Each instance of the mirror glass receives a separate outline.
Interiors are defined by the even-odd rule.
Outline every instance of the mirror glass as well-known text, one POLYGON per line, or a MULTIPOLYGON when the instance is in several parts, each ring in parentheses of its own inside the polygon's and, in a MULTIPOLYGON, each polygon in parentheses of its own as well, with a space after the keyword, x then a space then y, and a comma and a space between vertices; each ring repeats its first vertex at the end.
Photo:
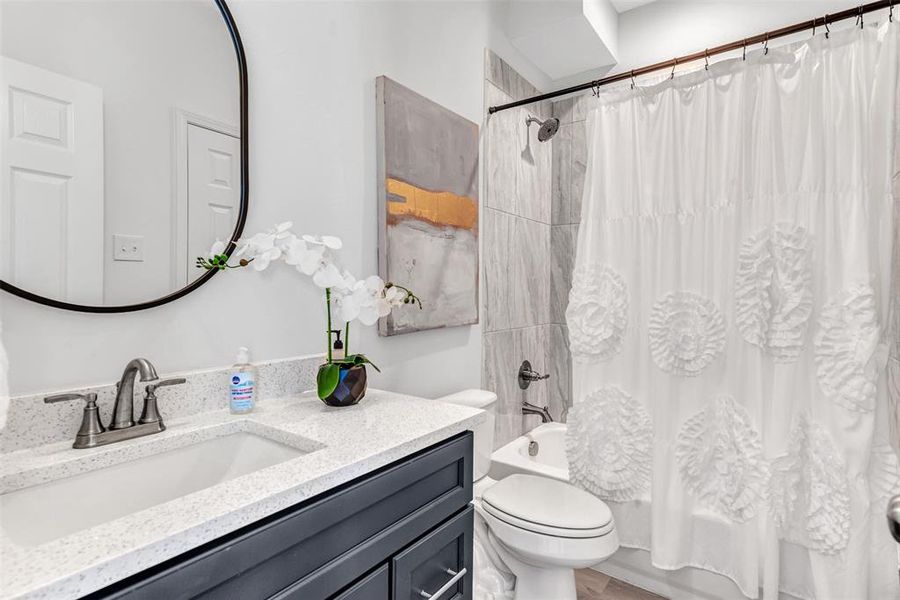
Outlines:
POLYGON ((198 255, 205 255, 216 238, 227 242, 233 235, 242 203, 240 126, 241 96, 238 58, 225 20, 214 0, 105 0, 93 1, 0 0, 0 95, 2 146, 0 158, 0 280, 52 300, 91 306, 117 306, 148 302, 177 291, 204 274, 193 265, 198 255))

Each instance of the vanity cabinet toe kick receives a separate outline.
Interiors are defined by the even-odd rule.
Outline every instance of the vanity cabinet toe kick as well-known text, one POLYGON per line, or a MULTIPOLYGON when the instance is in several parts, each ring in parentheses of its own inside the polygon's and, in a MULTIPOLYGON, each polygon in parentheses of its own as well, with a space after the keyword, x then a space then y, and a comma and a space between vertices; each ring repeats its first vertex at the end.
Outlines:
POLYGON ((239 600, 269 599, 276 600, 472 600, 473 509, 470 504, 472 497, 472 432, 465 432, 177 557, 88 596, 90 600, 109 599, 146 600, 220 599, 239 600))

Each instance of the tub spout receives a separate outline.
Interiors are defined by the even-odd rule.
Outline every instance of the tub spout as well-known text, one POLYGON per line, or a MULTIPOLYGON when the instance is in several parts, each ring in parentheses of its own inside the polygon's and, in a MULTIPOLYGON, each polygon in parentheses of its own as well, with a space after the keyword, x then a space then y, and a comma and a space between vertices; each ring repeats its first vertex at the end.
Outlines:
POLYGON ((542 423, 549 423, 554 421, 549 411, 549 407, 538 407, 523 400, 522 409, 523 414, 533 414, 538 415, 542 418, 542 423))

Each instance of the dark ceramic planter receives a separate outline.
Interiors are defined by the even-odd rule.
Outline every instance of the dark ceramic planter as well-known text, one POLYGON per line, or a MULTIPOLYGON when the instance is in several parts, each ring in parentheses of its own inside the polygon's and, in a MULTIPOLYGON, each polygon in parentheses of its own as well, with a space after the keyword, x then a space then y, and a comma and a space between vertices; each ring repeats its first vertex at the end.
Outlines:
MULTIPOLYGON (((357 403, 364 397, 367 387, 367 375, 365 365, 346 365, 340 364, 340 370, 339 383, 333 392, 326 397, 320 399, 326 404, 330 406, 341 407, 351 406, 357 403)), ((318 377, 322 377, 322 371, 326 365, 320 365, 318 377)))

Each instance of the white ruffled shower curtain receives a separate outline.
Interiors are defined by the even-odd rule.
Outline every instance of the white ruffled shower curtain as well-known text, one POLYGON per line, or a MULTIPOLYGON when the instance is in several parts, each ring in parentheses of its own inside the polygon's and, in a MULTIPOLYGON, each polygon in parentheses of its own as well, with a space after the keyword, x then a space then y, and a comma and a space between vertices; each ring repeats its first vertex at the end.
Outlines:
POLYGON ((900 469, 888 443, 885 328, 890 297, 892 209, 891 180, 900 41, 900 24, 848 30, 724 62, 647 87, 623 88, 602 94, 588 116, 588 165, 573 282, 567 316, 574 370, 574 400, 567 441, 573 481, 609 501, 623 545, 650 550, 654 565, 667 570, 695 565, 730 577, 747 597, 777 598, 779 589, 805 599, 842 600, 899 598, 897 552, 883 519, 888 495, 900 491, 900 469))

